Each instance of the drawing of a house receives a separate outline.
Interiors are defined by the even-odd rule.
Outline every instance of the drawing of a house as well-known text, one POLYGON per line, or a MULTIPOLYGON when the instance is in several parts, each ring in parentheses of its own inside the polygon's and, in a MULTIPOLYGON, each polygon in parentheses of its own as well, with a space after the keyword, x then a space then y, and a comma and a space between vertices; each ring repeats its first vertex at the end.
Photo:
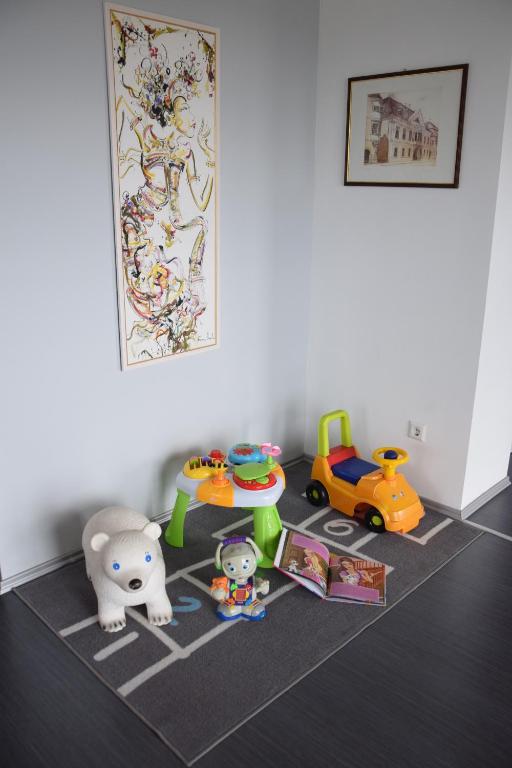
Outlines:
POLYGON ((438 136, 438 128, 431 120, 425 120, 421 110, 415 110, 390 95, 374 93, 368 96, 364 158, 365 164, 378 163, 418 163, 435 165, 437 156, 438 136))

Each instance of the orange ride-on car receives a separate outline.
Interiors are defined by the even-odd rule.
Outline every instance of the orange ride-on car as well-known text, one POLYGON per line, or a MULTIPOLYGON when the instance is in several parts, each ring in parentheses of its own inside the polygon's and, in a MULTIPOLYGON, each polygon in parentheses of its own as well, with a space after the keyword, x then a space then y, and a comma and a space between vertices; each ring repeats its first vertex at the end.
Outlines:
POLYGON ((382 447, 373 452, 372 457, 376 464, 372 464, 362 459, 352 442, 349 416, 345 410, 336 410, 321 417, 318 430, 318 453, 313 464, 311 481, 306 490, 307 500, 316 507, 329 506, 347 515, 362 517, 370 531, 377 532, 389 531, 405 533, 416 527, 424 514, 424 509, 417 494, 402 474, 396 473, 396 467, 408 461, 408 455, 405 450, 394 447, 382 447), (341 427, 341 444, 329 449, 329 424, 339 419, 341 427))

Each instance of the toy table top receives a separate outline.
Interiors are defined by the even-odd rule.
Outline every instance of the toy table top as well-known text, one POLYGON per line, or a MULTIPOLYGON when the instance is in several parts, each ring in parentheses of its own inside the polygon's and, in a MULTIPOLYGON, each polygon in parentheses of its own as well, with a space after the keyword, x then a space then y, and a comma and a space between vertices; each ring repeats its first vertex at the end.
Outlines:
MULTIPOLYGON (((227 483, 223 486, 216 485, 213 481, 214 477, 206 478, 195 478, 188 476, 181 471, 177 477, 176 484, 178 489, 193 498, 216 506, 250 508, 255 508, 275 505, 279 499, 285 487, 285 478, 284 473, 280 465, 276 464, 272 470, 273 480, 262 488, 260 483, 253 489, 238 486, 233 476, 234 467, 227 470, 225 476, 227 483)), ((268 474, 268 470, 261 472, 261 464, 257 477, 261 478, 268 474)), ((247 482, 258 478, 246 478, 247 482)), ((237 465, 236 470, 241 469, 237 465)))

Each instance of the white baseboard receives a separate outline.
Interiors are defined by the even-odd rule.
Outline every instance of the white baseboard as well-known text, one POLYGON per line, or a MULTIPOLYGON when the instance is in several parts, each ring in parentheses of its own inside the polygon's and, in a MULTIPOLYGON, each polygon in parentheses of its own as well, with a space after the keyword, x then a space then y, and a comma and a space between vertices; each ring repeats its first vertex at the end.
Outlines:
MULTIPOLYGON (((72 563, 84 557, 83 550, 81 550, 69 554, 58 556, 52 559, 0 581, 0 596, 19 586, 52 572, 64 566, 72 563)), ((165 523, 170 519, 171 511, 165 511, 152 519, 159 524, 165 523)), ((202 502, 192 501, 187 508, 190 510, 202 506, 202 502)))
POLYGON ((0 596, 21 585, 76 561, 84 557, 81 549, 80 551, 56 557, 31 568, 20 572, 4 579, 0 581, 0 596))
POLYGON ((422 503, 429 508, 442 513, 454 519, 461 520, 466 520, 479 509, 504 490, 512 484, 508 476, 507 476, 493 486, 482 494, 465 507, 460 510, 431 500, 426 498, 422 497, 422 503))

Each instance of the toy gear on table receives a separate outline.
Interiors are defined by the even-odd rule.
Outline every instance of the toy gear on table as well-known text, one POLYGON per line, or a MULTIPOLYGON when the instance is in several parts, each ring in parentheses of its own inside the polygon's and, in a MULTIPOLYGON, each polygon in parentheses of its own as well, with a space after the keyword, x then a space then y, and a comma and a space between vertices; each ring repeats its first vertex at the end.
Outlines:
POLYGON ((255 444, 246 442, 234 445, 229 451, 227 457, 220 448, 213 449, 206 455, 198 454, 191 457, 176 478, 177 494, 171 517, 165 532, 165 540, 170 546, 184 547, 184 526, 188 508, 192 500, 227 508, 239 508, 253 512, 255 541, 263 556, 258 563, 261 568, 272 568, 282 526, 276 504, 285 488, 286 482, 283 468, 274 460, 281 452, 279 446, 269 443, 255 444))

